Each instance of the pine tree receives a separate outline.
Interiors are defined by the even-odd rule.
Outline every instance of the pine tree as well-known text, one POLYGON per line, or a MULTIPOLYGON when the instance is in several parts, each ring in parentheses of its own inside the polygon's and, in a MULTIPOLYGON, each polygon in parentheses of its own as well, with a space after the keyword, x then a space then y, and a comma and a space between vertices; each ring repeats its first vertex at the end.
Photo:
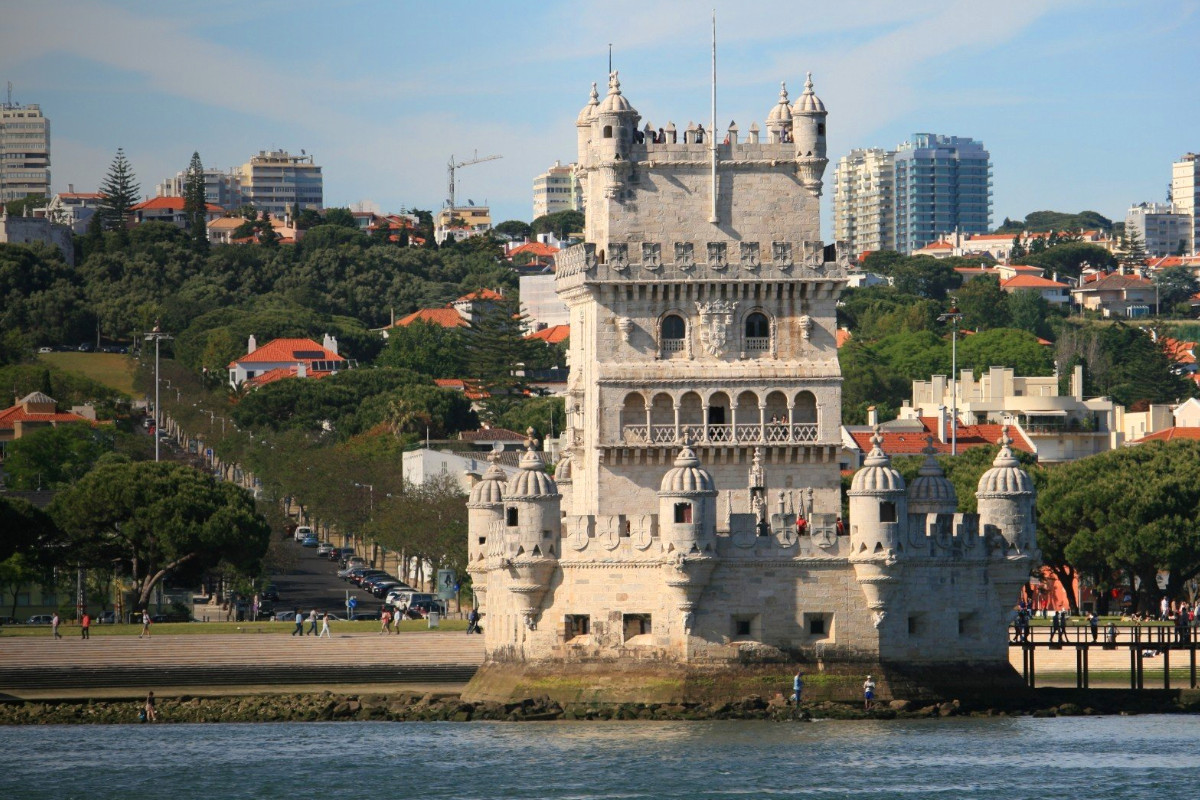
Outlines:
POLYGON ((196 252, 204 252, 208 250, 207 221, 207 202, 205 188, 204 169, 198 152, 194 152, 186 174, 184 193, 184 208, 188 229, 196 252))
POLYGON ((529 388, 524 373, 529 354, 529 343, 525 338, 519 307, 515 300, 504 298, 496 301, 476 301, 476 312, 467 331, 465 351, 467 366, 470 376, 488 396, 482 402, 485 418, 492 420, 525 396, 529 388))
POLYGON ((101 221, 104 229, 117 231, 122 238, 126 237, 126 225, 131 213, 132 207, 138 202, 140 194, 140 186, 137 182, 131 166, 124 153, 123 148, 119 148, 106 176, 100 187, 100 193, 104 195, 97 213, 101 214, 101 221))
POLYGON ((1143 268, 1148 260, 1148 256, 1142 236, 1136 228, 1129 227, 1126 232, 1118 260, 1124 271, 1137 271, 1143 268))

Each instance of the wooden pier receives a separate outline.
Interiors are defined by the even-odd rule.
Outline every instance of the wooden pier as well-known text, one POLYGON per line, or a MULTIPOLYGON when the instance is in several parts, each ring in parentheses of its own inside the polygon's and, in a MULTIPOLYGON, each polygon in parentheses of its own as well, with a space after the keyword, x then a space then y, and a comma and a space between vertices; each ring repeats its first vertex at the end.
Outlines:
POLYGON ((1094 638, 1090 625, 1069 626, 1064 635, 1053 633, 1049 627, 1036 626, 1010 640, 1010 648, 1021 653, 1021 673, 1029 688, 1037 688, 1037 657, 1040 650, 1045 653, 1075 649, 1076 688, 1089 689, 1094 655, 1099 662, 1099 668, 1108 671, 1125 669, 1124 653, 1128 655, 1129 689, 1145 689, 1146 659, 1160 659, 1152 671, 1162 670, 1162 689, 1171 689, 1171 663, 1175 660, 1177 670, 1183 670, 1186 662, 1188 688, 1197 689, 1197 633, 1194 629, 1152 625, 1126 625, 1117 627, 1111 642, 1109 629, 1101 627, 1094 638))

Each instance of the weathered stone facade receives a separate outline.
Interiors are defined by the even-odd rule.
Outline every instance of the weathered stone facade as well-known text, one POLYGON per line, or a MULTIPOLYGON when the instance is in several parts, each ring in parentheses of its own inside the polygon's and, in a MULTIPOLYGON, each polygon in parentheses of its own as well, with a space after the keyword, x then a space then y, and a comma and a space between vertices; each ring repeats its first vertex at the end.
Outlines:
POLYGON ((557 262, 557 291, 571 309, 570 378, 564 453, 551 479, 532 444, 522 460, 523 473, 506 482, 498 469, 490 470, 471 492, 469 568, 483 610, 487 657, 490 664, 563 662, 732 663, 748 648, 830 660, 1007 663, 1005 626, 1017 589, 1037 557, 1033 528, 1033 488, 1006 447, 980 486, 980 515, 957 514, 954 490, 931 459, 910 488, 877 446, 853 480, 848 523, 842 523, 839 463, 841 380, 835 341, 835 303, 845 283, 845 263, 819 240, 819 199, 825 159, 826 112, 809 79, 801 98, 790 106, 785 90, 768 117, 764 141, 755 125, 744 143, 733 125, 715 148, 707 131, 644 128, 613 74, 604 100, 595 91, 578 118, 579 164, 588 210, 585 243, 563 252, 557 262))

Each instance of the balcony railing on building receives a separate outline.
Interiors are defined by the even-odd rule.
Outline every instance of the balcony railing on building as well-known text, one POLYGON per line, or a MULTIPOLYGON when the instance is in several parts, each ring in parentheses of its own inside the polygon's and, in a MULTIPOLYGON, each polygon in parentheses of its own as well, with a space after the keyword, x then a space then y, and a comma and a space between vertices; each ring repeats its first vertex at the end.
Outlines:
POLYGON ((681 424, 627 425, 623 427, 622 436, 624 444, 645 445, 673 445, 686 439, 693 444, 809 444, 818 442, 818 423, 767 423, 744 424, 681 424))

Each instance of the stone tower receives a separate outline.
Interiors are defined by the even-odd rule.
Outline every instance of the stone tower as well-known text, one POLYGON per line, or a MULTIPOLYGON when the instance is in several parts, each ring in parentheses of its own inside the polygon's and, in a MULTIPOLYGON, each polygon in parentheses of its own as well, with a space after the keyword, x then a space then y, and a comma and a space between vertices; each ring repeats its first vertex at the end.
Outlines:
POLYGON ((485 665, 468 695, 500 698, 542 669, 548 674, 637 664, 643 678, 657 669, 736 667, 749 651, 843 663, 982 661, 1005 666, 1004 610, 1015 602, 1015 576, 1030 565, 1032 493, 1009 452, 980 484, 980 516, 955 513, 954 490, 931 457, 910 489, 888 460, 880 436, 850 489, 850 520, 841 521, 841 377, 835 341, 835 305, 846 280, 844 257, 820 240, 819 200, 826 161, 826 109, 808 76, 802 97, 790 105, 785 86, 766 116, 766 141, 753 123, 744 142, 736 123, 721 132, 644 123, 613 72, 602 100, 595 88, 577 119, 579 171, 588 209, 584 242, 558 255, 555 286, 570 310, 570 373, 560 460, 552 478, 532 446, 521 458, 522 472, 504 485, 483 480, 471 497, 471 576, 485 585, 485 665))

